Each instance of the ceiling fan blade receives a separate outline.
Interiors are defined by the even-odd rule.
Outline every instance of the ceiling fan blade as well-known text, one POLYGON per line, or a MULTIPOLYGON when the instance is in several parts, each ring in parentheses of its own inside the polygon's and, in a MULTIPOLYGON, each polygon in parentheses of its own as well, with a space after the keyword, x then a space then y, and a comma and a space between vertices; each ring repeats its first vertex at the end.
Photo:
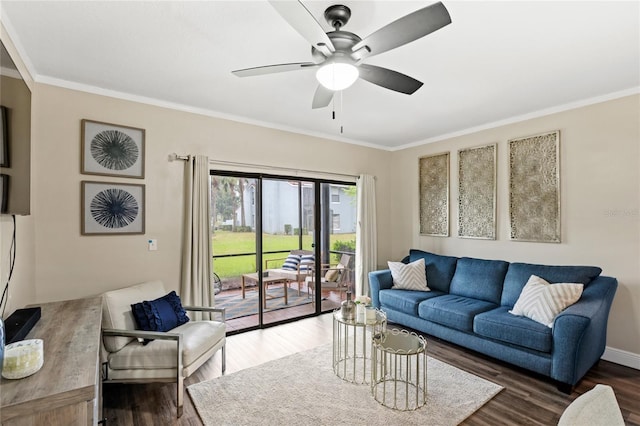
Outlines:
POLYGON ((311 13, 300 1, 270 1, 269 2, 284 19, 304 38, 313 46, 322 52, 327 57, 331 55, 335 50, 334 46, 331 40, 311 13))
POLYGON ((315 109, 322 108, 328 106, 334 96, 334 92, 328 89, 321 85, 318 85, 313 100, 312 104, 312 108, 315 109))
POLYGON ((352 50, 355 55, 357 51, 358 59, 379 54, 411 42, 429 34, 451 23, 450 15, 444 5, 440 1, 403 17, 381 28, 353 46, 352 50))
POLYGON ((279 64, 255 67, 237 70, 232 71, 233 74, 239 77, 245 77, 261 75, 275 73, 299 70, 307 68, 312 68, 318 66, 318 65, 312 62, 303 62, 301 63, 293 63, 279 64))
POLYGON ((360 72, 359 77, 364 80, 382 87, 398 92, 410 95, 419 89, 423 84, 423 83, 413 78, 401 73, 388 69, 376 66, 365 64, 358 65, 360 72))

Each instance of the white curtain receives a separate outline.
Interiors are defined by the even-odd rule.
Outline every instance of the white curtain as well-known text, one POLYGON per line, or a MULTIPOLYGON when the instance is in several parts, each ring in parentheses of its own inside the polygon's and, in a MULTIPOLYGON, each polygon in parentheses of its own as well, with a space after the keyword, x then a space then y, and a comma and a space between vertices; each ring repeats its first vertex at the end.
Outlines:
POLYGON ((180 296, 185 305, 210 306, 214 305, 211 282, 212 273, 211 269, 212 257, 210 221, 209 162, 208 157, 199 155, 190 157, 186 162, 185 173, 185 201, 184 230, 181 291, 180 296))
POLYGON ((377 249, 376 216, 375 177, 368 175, 360 175, 357 184, 357 217, 356 240, 355 284, 356 290, 355 295, 370 295, 368 273, 377 269, 377 249))

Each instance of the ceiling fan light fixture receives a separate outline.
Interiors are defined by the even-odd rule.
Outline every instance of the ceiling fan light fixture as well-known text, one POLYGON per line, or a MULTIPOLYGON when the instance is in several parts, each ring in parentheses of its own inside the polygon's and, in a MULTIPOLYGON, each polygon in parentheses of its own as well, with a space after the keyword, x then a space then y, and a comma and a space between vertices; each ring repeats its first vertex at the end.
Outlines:
POLYGON ((338 91, 343 90, 351 86, 359 77, 359 72, 357 67, 352 64, 343 62, 332 61, 320 67, 316 73, 316 77, 319 83, 326 88, 333 91, 338 91))

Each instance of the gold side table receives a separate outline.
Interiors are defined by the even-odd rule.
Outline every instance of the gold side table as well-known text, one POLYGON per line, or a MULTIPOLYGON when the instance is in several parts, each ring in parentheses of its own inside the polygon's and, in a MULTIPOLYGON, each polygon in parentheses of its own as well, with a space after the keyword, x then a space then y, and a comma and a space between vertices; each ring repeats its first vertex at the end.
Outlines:
POLYGON ((372 336, 382 334, 386 328, 387 318, 384 312, 375 309, 375 319, 370 312, 369 320, 365 318, 360 321, 343 319, 340 310, 333 312, 333 372, 340 378, 348 382, 359 384, 368 384, 371 376, 371 348, 372 336))
POLYGON ((426 340, 422 337, 413 332, 393 329, 380 334, 374 335, 372 340, 371 379, 371 392, 375 400, 386 407, 402 411, 415 410, 425 405, 427 398, 427 367, 426 340))

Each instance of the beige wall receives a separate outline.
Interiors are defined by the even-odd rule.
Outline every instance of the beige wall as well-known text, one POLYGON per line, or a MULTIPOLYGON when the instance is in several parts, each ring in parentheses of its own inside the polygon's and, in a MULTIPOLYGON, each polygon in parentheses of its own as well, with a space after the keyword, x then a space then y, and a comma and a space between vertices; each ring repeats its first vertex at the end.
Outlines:
POLYGON ((546 116, 392 153, 391 187, 403 189, 391 191, 391 253, 393 259, 401 259, 411 247, 443 254, 548 264, 583 264, 601 266, 604 275, 617 277, 619 285, 610 316, 607 347, 627 352, 640 369, 640 96, 636 95, 546 116), (560 155, 561 187, 561 224, 562 240, 561 244, 533 243, 509 241, 508 204, 508 139, 531 135, 558 129, 561 133, 560 155), (497 240, 491 241, 457 238, 457 150, 491 143, 497 143, 497 240), (451 151, 450 238, 419 236, 418 201, 418 157, 446 151, 451 151))
MULTIPOLYGON (((88 296, 148 279, 162 279, 169 288, 178 289, 180 273, 184 162, 180 161, 168 162, 168 154, 204 154, 213 159, 355 175, 363 173, 376 175, 378 183, 379 233, 381 241, 389 241, 388 178, 388 152, 183 112, 45 85, 36 85, 35 97, 33 147, 33 178, 36 256, 35 277, 37 302, 88 296), (146 177, 143 182, 146 186, 146 234, 137 236, 80 236, 80 181, 92 180, 140 183, 139 180, 80 175, 80 120, 84 118, 146 129, 146 177), (147 238, 157 238, 159 250, 151 252, 147 250, 147 238)), ((388 258, 388 245, 381 244, 380 258, 388 258)))

